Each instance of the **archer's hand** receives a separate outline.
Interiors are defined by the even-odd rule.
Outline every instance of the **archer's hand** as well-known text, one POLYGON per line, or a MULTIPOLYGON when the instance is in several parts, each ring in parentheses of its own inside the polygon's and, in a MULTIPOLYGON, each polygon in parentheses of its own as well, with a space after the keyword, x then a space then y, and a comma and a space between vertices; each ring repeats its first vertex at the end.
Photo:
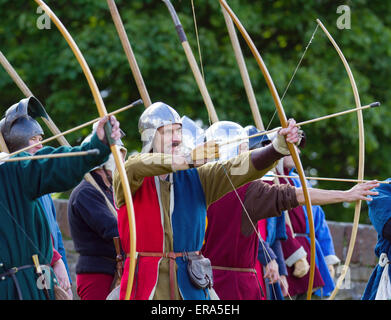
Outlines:
POLYGON ((266 265, 265 269, 266 269, 264 277, 265 279, 268 278, 271 284, 275 283, 279 280, 279 276, 278 265, 275 259, 273 259, 266 265))
MULTIPOLYGON (((112 126, 112 129, 111 138, 115 140, 119 140, 121 137, 120 124, 116 119, 114 116, 110 116, 110 122, 112 126)), ((104 127, 105 123, 109 120, 109 116, 106 116, 99 120, 98 125, 96 131, 98 137, 102 142, 107 143, 107 141, 105 138, 105 134, 104 127)))
POLYGON ((198 146, 192 150, 190 154, 187 158, 188 164, 192 164, 196 167, 200 166, 219 157, 219 148, 218 144, 214 141, 210 141, 198 146))
POLYGON ((302 132, 296 125, 296 121, 293 119, 289 119, 288 122, 288 126, 285 128, 281 128, 278 132, 275 139, 273 140, 272 144, 276 151, 284 155, 289 155, 290 153, 287 143, 291 143, 296 145, 297 146, 299 145, 302 137, 302 132))
POLYGON ((378 195, 378 191, 372 191, 370 190, 379 186, 379 183, 376 181, 370 181, 368 182, 356 184, 353 188, 349 189, 351 190, 346 191, 348 195, 348 202, 353 202, 359 200, 367 201, 371 201, 373 199, 367 196, 378 195))

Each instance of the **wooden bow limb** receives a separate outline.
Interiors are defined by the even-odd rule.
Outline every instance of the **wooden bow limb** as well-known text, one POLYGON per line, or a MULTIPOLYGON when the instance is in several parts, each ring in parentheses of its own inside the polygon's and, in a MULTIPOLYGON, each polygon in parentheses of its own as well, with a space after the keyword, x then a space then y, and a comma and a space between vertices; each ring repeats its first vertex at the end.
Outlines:
MULTIPOLYGON (((11 77, 22 92, 27 97, 33 96, 33 94, 28 87, 20 77, 16 71, 8 61, 2 52, 0 50, 0 62, 4 68, 11 77)), ((52 133, 52 134, 56 135, 60 133, 60 131, 47 113, 47 117, 41 117, 44 122, 48 127, 52 133)), ((59 135, 58 138, 59 143, 62 145, 71 146, 68 142, 63 136, 59 135)))
POLYGON ((125 29, 117 7, 114 0, 107 0, 111 15, 121 42, 126 55, 134 78, 136 82, 137 87, 141 97, 144 102, 145 107, 149 107, 152 103, 145 84, 139 68, 125 29))
MULTIPOLYGON (((365 149, 365 144, 364 125, 362 113, 361 108, 360 110, 361 104, 360 99, 356 83, 353 74, 347 61, 341 50, 331 35, 326 28, 318 18, 317 23, 322 29, 330 41, 337 52, 344 66, 350 81, 355 101, 357 111, 359 134, 359 150, 358 173, 358 178, 359 180, 363 179, 364 175, 365 149)), ((330 300, 334 299, 347 273, 353 252, 357 234, 359 222, 361 207, 361 202, 360 200, 356 202, 353 225, 347 254, 343 268, 341 274, 336 283, 335 289, 334 289, 329 298, 330 300)))
POLYGON ((58 158, 75 157, 80 156, 99 155, 99 149, 91 149, 91 150, 76 152, 72 152, 58 153, 43 155, 36 155, 17 157, 12 158, 8 158, 8 154, 6 159, 1 159, 1 162, 16 162, 30 160, 49 159, 58 158))
POLYGON ((224 7, 221 5, 222 10, 223 14, 226 24, 229 36, 231 41, 235 56, 239 69, 246 93, 250 106, 256 127, 263 132, 265 130, 264 126, 255 95, 250 79, 241 48, 239 40, 233 23, 231 18, 224 7))
MULTIPOLYGON (((357 108, 355 108, 343 111, 328 115, 312 119, 297 123, 296 124, 297 127, 301 127, 301 126, 309 124, 314 123, 343 115, 351 113, 356 112, 359 110, 363 110, 380 106, 380 102, 373 102, 373 103, 357 108)), ((249 139, 273 133, 281 129, 279 128, 275 128, 273 129, 254 134, 245 138, 240 138, 229 140, 219 145, 221 146, 233 143, 240 141, 244 139, 249 139)))
MULTIPOLYGON (((266 81, 273 98, 281 124, 283 128, 287 127, 288 123, 280 98, 272 79, 264 62, 253 42, 237 17, 228 5, 225 0, 219 0, 220 2, 227 11, 233 21, 245 40, 255 58, 262 73, 266 81)), ((311 244, 310 266, 309 280, 307 294, 307 299, 310 300, 312 295, 313 284, 315 272, 315 234, 313 217, 310 197, 306 183, 304 172, 296 147, 292 144, 288 142, 288 147, 293 159, 300 178, 305 199, 309 223, 309 227, 311 244)))
MULTIPOLYGON (((130 250, 129 254, 130 256, 128 286, 126 292, 126 299, 130 299, 131 291, 133 284, 134 275, 136 260, 136 239, 135 218, 133 205, 130 187, 125 168, 122 160, 122 156, 118 147, 115 143, 115 141, 110 141, 110 146, 120 178, 122 187, 124 191, 125 200, 127 211, 129 224, 130 250)), ((42 0, 34 0, 45 12, 55 24, 69 45, 78 61, 89 85, 97 107, 100 117, 104 117, 108 114, 98 87, 90 69, 79 48, 69 33, 61 22, 48 6, 42 0)), ((112 140, 107 134, 106 133, 107 139, 112 140)))
POLYGON ((169 0, 162 0, 166 5, 170 13, 173 20, 180 40, 186 56, 202 96, 205 104, 208 111, 209 117, 213 123, 218 121, 218 117, 216 112, 212 101, 209 94, 203 77, 200 71, 197 63, 193 53, 187 40, 187 38, 178 16, 173 6, 169 0))

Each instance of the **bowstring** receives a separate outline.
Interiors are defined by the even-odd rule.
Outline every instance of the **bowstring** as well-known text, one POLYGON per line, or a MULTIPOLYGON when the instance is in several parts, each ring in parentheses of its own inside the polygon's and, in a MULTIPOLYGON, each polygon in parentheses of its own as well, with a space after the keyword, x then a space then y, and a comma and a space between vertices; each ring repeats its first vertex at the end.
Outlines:
MULTIPOLYGON (((302 54, 296 67, 295 68, 293 73, 285 89, 281 98, 281 102, 283 101, 289 88, 290 87, 297 72, 310 46, 311 45, 319 26, 319 24, 316 24, 316 26, 311 36, 309 41, 306 46, 305 49, 302 54)), ((265 131, 268 131, 273 120, 274 120, 276 113, 277 115, 277 110, 275 110, 271 119, 269 122, 265 131)))
MULTIPOLYGON (((204 80, 205 81, 203 65, 201 50, 199 38, 198 28, 197 21, 194 4, 193 0, 191 0, 191 2, 193 17, 194 25, 196 37, 198 51, 200 63, 200 65, 202 76, 204 80)), ((209 119, 210 121, 210 116, 209 119)))
MULTIPOLYGON (((235 187, 227 172, 227 170, 222 162, 221 164, 225 174, 243 209, 248 219, 249 220, 254 231, 257 236, 260 243, 266 259, 270 262, 273 260, 270 255, 265 246, 264 241, 260 233, 254 224, 250 216, 235 187)), ((192 11, 193 15, 194 26, 196 35, 197 46, 199 55, 202 73, 204 79, 204 72, 202 58, 199 38, 197 21, 196 16, 194 4, 193 0, 191 0, 192 11)), ((282 282, 278 282, 283 286, 287 293, 290 300, 293 300, 289 294, 288 290, 285 285, 285 283, 281 281, 282 282)), ((210 115, 208 115, 209 126, 213 124, 211 120, 210 115)), ((276 297, 276 294, 274 285, 270 283, 270 284, 276 297)), ((268 129, 273 119, 268 123, 268 129)), ((266 287, 267 285, 266 281, 265 283, 266 287)), ((274 117, 276 110, 273 116, 274 117)))

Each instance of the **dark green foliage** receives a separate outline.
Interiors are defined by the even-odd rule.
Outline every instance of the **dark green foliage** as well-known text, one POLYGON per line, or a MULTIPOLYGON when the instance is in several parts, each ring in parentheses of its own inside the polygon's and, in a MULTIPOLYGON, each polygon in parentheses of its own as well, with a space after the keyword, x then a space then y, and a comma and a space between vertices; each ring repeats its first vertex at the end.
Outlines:
MULTIPOLYGON (((363 105, 376 101, 382 102, 382 108, 364 111, 366 150, 365 177, 381 179, 391 176, 391 167, 388 160, 391 134, 389 120, 391 113, 387 107, 390 98, 391 34, 391 6, 388 1, 368 0, 337 2, 333 1, 277 0, 232 0, 228 2, 246 28, 260 52, 281 96, 316 26, 315 18, 321 19, 343 51, 353 71, 363 105), (351 10, 351 29, 338 29, 336 23, 341 14, 336 13, 338 5, 348 5, 351 10)), ((52 23, 50 30, 39 30, 36 25, 37 19, 41 16, 34 1, 0 1, 0 49, 34 93, 44 104, 48 112, 62 131, 97 117, 97 113, 91 93, 80 67, 64 39, 52 23)), ((163 2, 157 0, 141 1, 116 1, 152 101, 165 101, 186 116, 201 119, 206 126, 209 122, 207 113, 167 9, 163 2)), ((95 77, 100 90, 110 93, 104 99, 109 112, 140 98, 105 0, 85 0, 51 1, 47 0, 48 4, 71 33, 84 55, 95 77)), ((330 42, 319 28, 309 49, 283 101, 287 116, 302 121, 355 107, 351 86, 343 65, 330 42)), ((253 122, 218 0, 194 0, 205 80, 220 120, 233 120, 244 126, 253 122)), ((309 141, 301 157, 307 173, 327 177, 357 177, 358 153, 358 131, 356 114, 352 114, 304 127, 309 141)), ((263 77, 245 43, 241 39, 242 47, 265 126, 279 126, 277 116, 270 124, 275 108, 263 77)), ((129 151, 140 150, 141 145, 136 122, 143 109, 143 105, 117 116, 126 135, 125 143, 129 151)), ((195 55, 199 59, 191 0, 173 1, 195 55)), ((0 68, 1 112, 23 96, 8 75, 0 68)), ((327 219, 351 221, 354 205, 345 208, 339 205, 325 207, 327 219)), ((79 143, 91 130, 85 129, 68 137, 71 144, 79 143)), ((353 185, 328 182, 317 186, 334 189, 349 188, 353 185)), ((363 213, 362 222, 368 222, 367 215, 363 213)), ((363 212, 367 209, 364 203, 363 212)))

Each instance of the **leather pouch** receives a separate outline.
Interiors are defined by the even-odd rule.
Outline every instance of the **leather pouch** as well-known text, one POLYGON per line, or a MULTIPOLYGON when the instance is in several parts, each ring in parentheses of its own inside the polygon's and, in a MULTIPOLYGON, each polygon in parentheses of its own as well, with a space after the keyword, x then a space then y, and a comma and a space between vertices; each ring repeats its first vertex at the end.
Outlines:
POLYGON ((213 273, 211 263, 209 259, 201 255, 188 255, 187 258, 188 260, 187 269, 190 279, 194 286, 201 289, 210 288, 213 286, 213 273))

